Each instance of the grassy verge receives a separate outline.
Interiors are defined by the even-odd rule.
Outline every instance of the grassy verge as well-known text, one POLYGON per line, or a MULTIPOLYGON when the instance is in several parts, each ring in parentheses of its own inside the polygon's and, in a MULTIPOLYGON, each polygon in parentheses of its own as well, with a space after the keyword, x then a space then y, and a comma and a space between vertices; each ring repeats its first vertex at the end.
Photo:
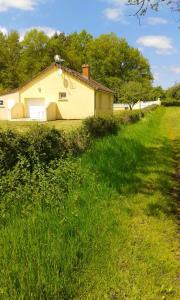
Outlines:
MULTIPOLYGON (((118 136, 111 136, 95 142, 92 148, 79 160, 61 165, 54 170, 52 166, 48 176, 37 169, 30 180, 23 177, 23 171, 19 175, 24 181, 18 187, 14 184, 11 192, 6 193, 6 185, 10 184, 17 178, 17 174, 11 175, 0 191, 4 193, 1 201, 3 224, 1 228, 1 255, 0 259, 1 279, 1 299, 124 299, 141 299, 145 300, 164 299, 178 299, 179 297, 175 280, 178 267, 175 255, 177 247, 175 236, 176 227, 171 196, 169 192, 174 185, 171 175, 173 171, 172 154, 172 147, 167 132, 168 123, 175 113, 175 109, 158 109, 136 124, 130 125, 121 130, 118 136)), ((177 125, 175 121, 173 125, 175 131, 177 125)))
POLYGON ((0 121, 0 131, 8 129, 15 130, 21 132, 25 132, 27 131, 34 126, 39 125, 43 125, 47 126, 51 128, 54 128, 58 130, 62 130, 69 131, 74 130, 78 128, 82 125, 82 120, 58 120, 56 121, 43 122, 29 121, 0 121))

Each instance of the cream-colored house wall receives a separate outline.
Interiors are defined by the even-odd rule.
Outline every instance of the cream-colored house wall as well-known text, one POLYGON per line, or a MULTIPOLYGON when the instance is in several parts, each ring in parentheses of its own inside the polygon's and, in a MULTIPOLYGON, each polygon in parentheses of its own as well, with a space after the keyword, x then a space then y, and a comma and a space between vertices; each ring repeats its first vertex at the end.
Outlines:
POLYGON ((98 117, 100 115, 113 114, 113 94, 106 93, 102 92, 96 92, 96 95, 95 100, 96 98, 95 105, 95 113, 98 117))
POLYGON ((7 95, 0 96, 0 100, 3 100, 3 104, 4 105, 0 106, 0 120, 6 120, 11 119, 11 109, 15 104, 19 102, 19 92, 14 92, 16 93, 5 94, 7 95))
POLYGON ((0 96, 0 100, 3 100, 4 102, 4 107, 7 108, 8 108, 8 102, 9 100, 14 101, 14 104, 18 102, 19 102, 19 92, 14 92, 16 93, 5 94, 7 95, 0 96))
MULTIPOLYGON (((44 98, 45 102, 45 108, 46 110, 50 103, 54 102, 57 104, 56 117, 58 119, 82 119, 94 115, 94 89, 85 84, 69 74, 63 71, 63 74, 60 75, 60 70, 56 67, 54 67, 47 72, 42 74, 28 84, 20 90, 20 100, 26 107, 26 100, 31 99, 44 98), (66 93, 66 98, 59 101, 59 93, 66 93)), ((51 116, 52 119, 52 113, 51 116)))

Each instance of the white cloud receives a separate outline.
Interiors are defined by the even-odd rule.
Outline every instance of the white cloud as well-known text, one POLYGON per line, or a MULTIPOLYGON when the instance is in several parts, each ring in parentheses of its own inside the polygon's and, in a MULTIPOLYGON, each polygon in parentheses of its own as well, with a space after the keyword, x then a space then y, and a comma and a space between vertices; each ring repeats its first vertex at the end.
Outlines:
POLYGON ((8 33, 8 32, 7 28, 3 27, 0 26, 0 32, 1 32, 5 35, 9 34, 8 33))
POLYGON ((52 37, 55 33, 59 34, 62 32, 53 28, 44 26, 45 27, 38 26, 34 26, 36 27, 32 27, 20 30, 20 40, 22 41, 24 38, 25 34, 33 29, 38 29, 36 30, 43 31, 48 37, 52 37))
POLYGON ((120 21, 124 23, 125 23, 125 18, 124 16, 126 0, 103 0, 109 4, 109 7, 106 8, 103 13, 106 18, 111 21, 120 21))
POLYGON ((32 10, 39 2, 39 0, 0 0, 0 12, 2 11, 6 11, 13 8, 15 9, 26 10, 32 10))
POLYGON ((151 25, 155 25, 166 24, 168 23, 168 20, 160 17, 149 17, 147 20, 147 24, 151 25))
POLYGON ((173 47, 171 39, 166 36, 158 36, 151 35, 147 36, 143 36, 138 39, 137 42, 139 44, 142 46, 151 48, 155 48, 157 54, 170 54, 174 52, 175 50, 173 47))
POLYGON ((108 8, 104 10, 104 14, 107 19, 113 21, 119 21, 121 20, 123 15, 121 9, 117 8, 108 8))
POLYGON ((178 74, 180 74, 180 67, 171 67, 171 69, 170 69, 173 73, 178 74))

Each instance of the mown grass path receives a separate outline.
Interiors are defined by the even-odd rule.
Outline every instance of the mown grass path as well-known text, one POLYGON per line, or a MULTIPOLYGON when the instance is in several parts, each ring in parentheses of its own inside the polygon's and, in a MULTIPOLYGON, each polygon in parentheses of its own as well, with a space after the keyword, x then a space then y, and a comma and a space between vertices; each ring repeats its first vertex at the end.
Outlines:
POLYGON ((179 299, 176 277, 178 268, 178 263, 176 256, 178 245, 176 236, 177 228, 175 212, 176 206, 173 197, 172 192, 177 185, 177 180, 172 176, 175 172, 174 151, 178 152, 180 135, 179 128, 180 108, 171 108, 167 109, 161 108, 137 124, 128 126, 116 137, 110 137, 98 142, 90 152, 84 156, 84 167, 89 168, 98 175, 97 185, 100 185, 99 200, 104 197, 105 206, 101 207, 99 224, 102 232, 102 244, 108 244, 107 249, 101 252, 104 262, 96 260, 99 270, 94 264, 88 268, 91 275, 89 279, 89 291, 79 297, 83 299, 145 299, 149 300, 162 299, 179 299), (92 272, 92 268, 96 268, 96 272, 92 272))

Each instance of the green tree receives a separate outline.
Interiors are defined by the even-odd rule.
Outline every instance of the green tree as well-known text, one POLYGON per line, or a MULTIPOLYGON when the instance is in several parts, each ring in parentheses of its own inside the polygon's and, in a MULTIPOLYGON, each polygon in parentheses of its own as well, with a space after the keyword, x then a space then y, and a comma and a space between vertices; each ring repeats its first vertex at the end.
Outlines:
POLYGON ((0 33, 0 75, 1 89, 12 89, 18 87, 19 83, 18 70, 17 72, 19 61, 20 53, 19 34, 15 31, 11 31, 7 36, 0 33))
POLYGON ((150 82, 143 83, 135 81, 131 81, 124 83, 121 88, 120 102, 123 103, 125 103, 129 105, 130 110, 132 110, 134 105, 138 102, 141 101, 145 101, 150 100, 150 93, 151 87, 149 83, 150 82))
POLYGON ((113 33, 109 34, 104 34, 90 41, 88 45, 87 52, 87 60, 91 67, 91 71, 93 78, 102 83, 107 84, 109 83, 109 78, 114 77, 122 80, 123 81, 131 81, 137 77, 138 81, 151 80, 152 76, 149 63, 141 54, 138 49, 133 48, 129 46, 126 40, 118 37, 113 33))
POLYGON ((48 54, 47 47, 49 39, 47 35, 42 31, 39 31, 35 29, 33 29, 26 34, 21 44, 22 48, 19 66, 20 82, 21 83, 22 83, 28 80, 47 66, 51 63, 50 58, 48 54))
POLYGON ((87 51, 89 44, 93 39, 92 35, 91 35, 84 30, 79 33, 75 32, 69 35, 68 38, 66 45, 66 57, 68 64, 69 67, 76 70, 80 72, 82 71, 82 65, 87 62, 88 62, 87 51))
POLYGON ((6 38, 0 30, 0 91, 1 91, 5 88, 5 84, 4 79, 5 79, 6 63, 6 57, 7 59, 6 53, 6 49, 7 47, 6 42, 6 38))
POLYGON ((151 89, 150 96, 151 100, 154 101, 156 101, 159 97, 162 101, 165 97, 165 92, 161 86, 156 86, 158 87, 154 87, 151 89))
POLYGON ((174 100, 180 100, 180 83, 176 83, 175 85, 169 88, 166 92, 166 97, 171 99, 174 100))

